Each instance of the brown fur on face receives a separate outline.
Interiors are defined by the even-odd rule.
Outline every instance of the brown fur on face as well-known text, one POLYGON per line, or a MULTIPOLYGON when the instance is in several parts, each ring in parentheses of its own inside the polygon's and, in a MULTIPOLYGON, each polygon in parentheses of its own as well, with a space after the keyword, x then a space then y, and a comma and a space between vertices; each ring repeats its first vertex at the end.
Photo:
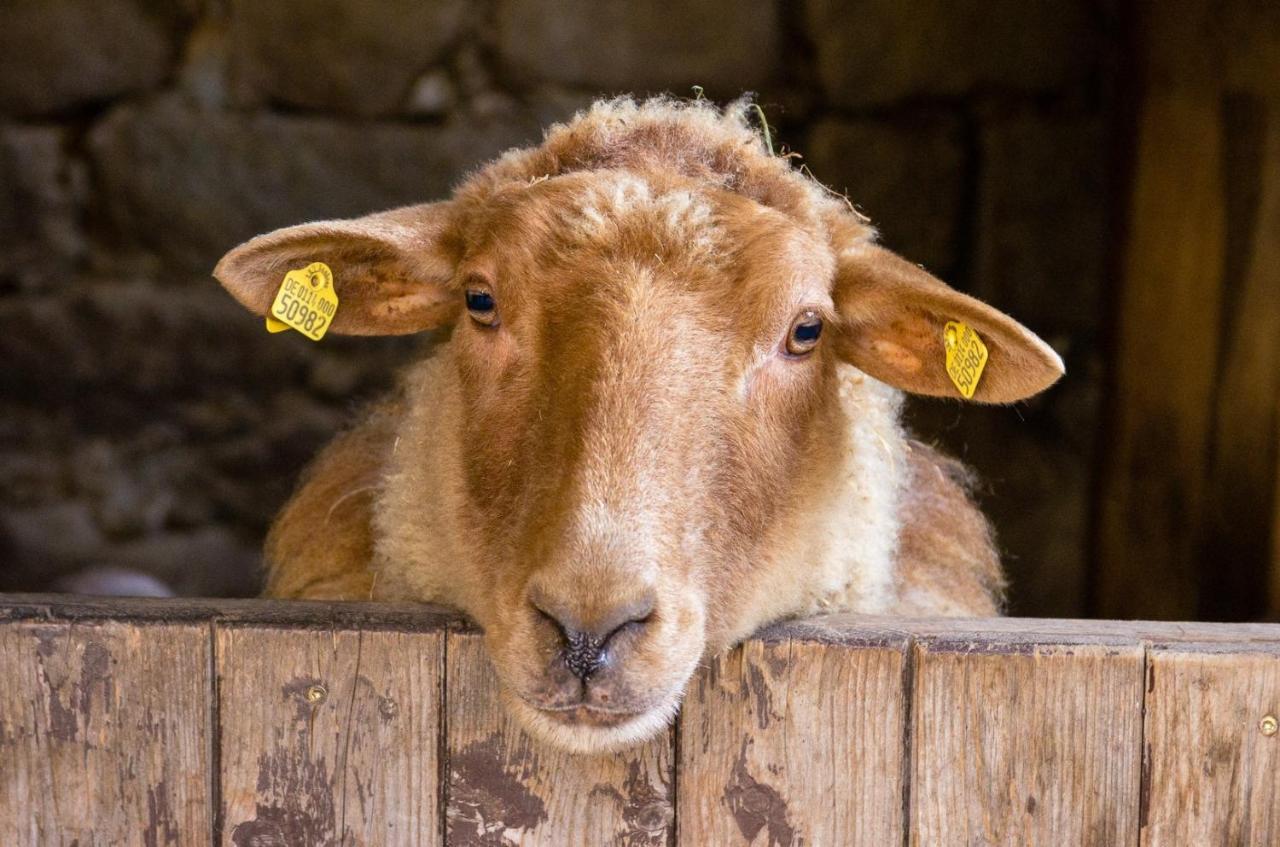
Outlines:
POLYGON ((898 392, 866 373, 906 390, 946 395, 940 341, 943 322, 962 318, 987 338, 992 355, 977 397, 1003 402, 1037 391, 1061 373, 1056 356, 1018 324, 875 245, 864 222, 761 147, 738 112, 665 102, 616 101, 552 130, 541 147, 510 153, 463 184, 451 201, 343 222, 304 225, 253 240, 225 257, 216 273, 244 304, 261 310, 289 267, 318 259, 332 266, 345 315, 334 331, 397 332, 449 320, 468 290, 492 296, 495 313, 459 318, 449 343, 404 374, 403 398, 382 408, 324 452, 268 539, 269 591, 278 596, 347 596, 443 602, 463 609, 481 624, 510 704, 532 729, 569 748, 590 750, 632 742, 657 730, 671 714, 697 661, 773 619, 823 610, 980 614, 994 612, 1000 573, 985 523, 941 458, 905 437, 898 421, 898 392), (811 354, 790 355, 787 338, 800 315, 821 316, 824 334, 811 354), (308 552, 306 531, 322 514, 334 537, 321 555, 308 552))

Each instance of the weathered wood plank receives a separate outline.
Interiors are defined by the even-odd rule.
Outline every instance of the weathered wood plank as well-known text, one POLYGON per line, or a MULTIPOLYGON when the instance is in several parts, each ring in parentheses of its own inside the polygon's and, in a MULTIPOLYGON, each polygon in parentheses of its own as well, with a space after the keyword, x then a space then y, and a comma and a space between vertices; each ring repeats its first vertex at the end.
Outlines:
MULTIPOLYGON (((440 607, 411 604, 359 602, 330 603, 299 601, 208 599, 111 598, 45 594, 0 594, 0 621, 15 621, 95 623, 105 620, 172 623, 187 622, 254 624, 311 630, 350 629, 411 632, 478 631, 457 612, 440 607)), ((1133 621, 1027 618, 906 618, 845 614, 833 614, 779 624, 763 632, 760 637, 852 643, 909 637, 957 640, 994 638, 1026 644, 1113 643, 1117 640, 1144 640, 1160 643, 1189 642, 1280 643, 1280 624, 1233 624, 1171 621, 1133 621)))
POLYGON ((912 717, 912 773, 910 791, 910 845, 1085 845, 1107 847, 1136 844, 1139 806, 1143 650, 1136 644, 1025 647, 991 640, 984 642, 936 642, 917 644, 912 717))
POLYGON ((218 627, 216 636, 222 808, 221 831, 224 845, 434 845, 440 843, 438 755, 444 633, 404 633, 350 630, 291 630, 239 625, 218 627))
POLYGON ((1275 100, 1235 92, 1224 99, 1224 164, 1232 175, 1226 182, 1228 247, 1222 320, 1222 356, 1217 380, 1204 517, 1198 562, 1213 563, 1212 591, 1204 591, 1197 617, 1253 619, 1267 611, 1276 460, 1280 449, 1276 418, 1280 389, 1280 109, 1275 100))
POLYGON ((903 805, 906 638, 890 644, 804 642, 790 639, 752 641, 714 661, 693 680, 681 715, 679 749, 678 844, 695 845, 897 845, 902 843, 903 805))
POLYGON ((1253 618, 1266 612, 1270 552, 1267 544, 1276 493, 1272 471, 1280 444, 1276 423, 1280 384, 1280 241, 1275 236, 1280 207, 1280 104, 1275 95, 1275 70, 1280 63, 1274 3, 1215 3, 1210 0, 1143 0, 1137 3, 1133 71, 1143 90, 1123 260, 1109 455, 1104 459, 1095 562, 1100 613, 1114 617, 1253 618))
POLYGON ((446 627, 470 628, 462 613, 443 607, 416 603, 348 602, 213 598, 136 598, 55 594, 0 593, 0 621, 19 620, 89 622, 104 620, 171 623, 186 622, 240 623, 306 629, 335 629, 392 630, 404 632, 436 631, 446 627))
POLYGON ((630 847, 665 847, 669 842, 672 817, 672 752, 669 734, 638 748, 596 756, 577 756, 555 750, 530 737, 507 716, 480 635, 451 633, 448 640, 447 814, 446 843, 455 847, 522 845, 621 844, 630 847))
POLYGON ((1142 107, 1119 319, 1120 324, 1115 361, 1115 399, 1110 454, 1102 465, 1103 483, 1096 565, 1101 612, 1107 616, 1188 619, 1196 617, 1199 573, 1195 557, 1203 498, 1219 340, 1219 319, 1225 239, 1219 102, 1216 97, 1178 91, 1154 93, 1142 107))
POLYGON ((0 844, 10 847, 58 845, 171 845, 208 844, 212 827, 209 699, 211 695, 209 627, 202 625, 136 625, 111 622, 81 625, 65 623, 0 622, 0 844))
MULTIPOLYGON (((1268 619, 1280 622, 1280 450, 1277 449, 1273 498, 1273 508, 1274 514, 1271 528, 1272 552, 1269 586, 1268 619)), ((1277 397, 1275 418, 1276 424, 1276 443, 1280 446, 1280 397, 1277 397)))
POLYGON ((900 618, 844 614, 835 614, 782 623, 766 630, 755 637, 774 638, 791 637, 801 640, 841 643, 860 640, 869 643, 878 639, 909 637, 926 641, 991 643, 1007 649, 1055 645, 1092 644, 1105 646, 1128 642, 1266 644, 1280 643, 1280 624, 1232 624, 1195 622, 1084 620, 1037 618, 900 618))
POLYGON ((1268 735, 1263 722, 1268 715, 1280 720, 1280 649, 1247 653, 1212 647, 1200 648, 1153 649, 1149 656, 1144 732, 1145 738, 1144 808, 1141 844, 1146 847, 1173 845, 1280 845, 1280 733, 1268 735))

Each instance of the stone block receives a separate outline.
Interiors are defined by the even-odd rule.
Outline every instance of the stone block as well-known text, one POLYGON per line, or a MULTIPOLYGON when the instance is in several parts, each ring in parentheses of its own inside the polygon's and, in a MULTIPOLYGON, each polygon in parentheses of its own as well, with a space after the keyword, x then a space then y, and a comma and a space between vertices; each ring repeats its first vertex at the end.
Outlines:
POLYGON ((170 75, 179 54, 182 38, 193 17, 193 0, 8 0, 0 5, 0 114, 27 116, 55 114, 157 87, 170 75))
POLYGON ((568 0, 554 4, 537 0, 500 0, 496 14, 496 38, 499 52, 513 79, 529 79, 613 92, 669 91, 690 97, 692 85, 701 85, 716 99, 731 99, 745 90, 753 90, 774 79, 783 60, 779 9, 772 0, 745 5, 727 0, 692 3, 665 3, 652 0, 568 0))
POLYGON ((415 81, 431 66, 438 63, 463 31, 469 6, 465 0, 386 0, 374 4, 357 0, 231 0, 231 66, 238 98, 251 103, 281 103, 300 108, 373 116, 392 115, 407 101, 415 81))
POLYGON ((65 133, 54 126, 0 126, 0 284, 26 290, 56 284, 59 278, 66 275, 87 252, 82 220, 87 181, 83 166, 72 161, 65 153, 65 133))
POLYGON ((123 106, 94 129, 90 144, 107 214, 124 240, 154 251, 178 268, 207 273, 225 252, 251 236, 285 225, 315 220, 355 216, 411 203, 442 199, 465 171, 514 144, 535 141, 541 134, 533 121, 514 114, 483 121, 458 119, 442 126, 359 123, 265 113, 203 112, 178 99, 165 97, 141 106, 123 106))

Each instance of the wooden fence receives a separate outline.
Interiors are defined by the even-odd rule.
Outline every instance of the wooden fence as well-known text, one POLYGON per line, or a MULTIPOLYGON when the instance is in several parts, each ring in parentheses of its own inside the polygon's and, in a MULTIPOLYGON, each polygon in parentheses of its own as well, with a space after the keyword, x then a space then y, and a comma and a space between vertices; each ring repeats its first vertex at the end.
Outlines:
POLYGON ((999 620, 917 621, 840 617, 776 627, 698 672, 672 732, 636 750, 581 758, 547 748, 525 736, 503 713, 479 634, 453 617, 420 607, 239 601, 124 601, 0 596, 0 845, 290 845, 723 845, 1280 845, 1280 626, 999 620))

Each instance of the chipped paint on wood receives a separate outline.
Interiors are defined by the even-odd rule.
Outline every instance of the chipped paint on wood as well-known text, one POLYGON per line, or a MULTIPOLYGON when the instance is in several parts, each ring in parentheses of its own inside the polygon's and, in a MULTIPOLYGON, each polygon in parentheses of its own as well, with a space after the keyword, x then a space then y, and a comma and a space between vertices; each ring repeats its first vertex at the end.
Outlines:
POLYGON ((679 844, 823 845, 828 844, 872 845, 901 844, 902 826, 905 640, 895 646, 849 647, 832 638, 820 643, 783 638, 752 641, 717 659, 695 677, 680 720, 678 823, 679 844))
POLYGON ((133 624, 107 621, 42 623, 0 621, 0 816, 0 845, 140 843, 148 847, 208 842, 211 826, 207 752, 211 735, 209 716, 209 646, 207 626, 188 624, 133 624))
POLYGON ((790 822, 787 803, 774 787, 755 778, 749 771, 747 765, 747 749, 750 743, 749 739, 743 738, 741 749, 723 793, 723 799, 743 837, 751 844, 762 831, 766 833, 765 847, 791 847, 795 843, 796 833, 790 822))
POLYGON ((283 630, 249 626, 227 626, 217 631, 224 844, 245 847, 264 845, 434 845, 439 842, 437 753, 443 634, 372 631, 283 630))
POLYGON ((528 767, 511 766, 504 761, 501 733, 493 732, 488 737, 471 742, 450 757, 450 783, 447 832, 449 844, 465 846, 511 842, 506 839, 506 832, 530 830, 547 820, 546 805, 524 784, 531 774, 528 767))
POLYGON ((83 601, 68 618, 48 604, 0 608, 0 845, 217 844, 250 847, 281 845, 624 845, 923 845, 963 843, 1070 843, 1151 847, 1185 842, 1280 843, 1280 745, 1263 718, 1280 712, 1280 628, 1274 626, 1041 621, 880 621, 836 617, 781 626, 708 664, 694 676, 677 730, 635 750, 592 758, 565 754, 530 739, 507 718, 480 637, 468 629, 431 629, 411 610, 344 609, 333 619, 353 625, 324 630, 275 604, 231 604, 231 621, 198 620, 190 603, 171 624, 157 609, 128 600, 125 620, 103 620, 103 604, 83 601))
POLYGON ((671 740, 667 735, 634 749, 597 756, 577 756, 551 748, 525 734, 507 715, 479 635, 450 633, 448 651, 447 743, 449 768, 446 844, 493 847, 516 845, 615 844, 627 847, 667 847, 673 816, 671 740))

